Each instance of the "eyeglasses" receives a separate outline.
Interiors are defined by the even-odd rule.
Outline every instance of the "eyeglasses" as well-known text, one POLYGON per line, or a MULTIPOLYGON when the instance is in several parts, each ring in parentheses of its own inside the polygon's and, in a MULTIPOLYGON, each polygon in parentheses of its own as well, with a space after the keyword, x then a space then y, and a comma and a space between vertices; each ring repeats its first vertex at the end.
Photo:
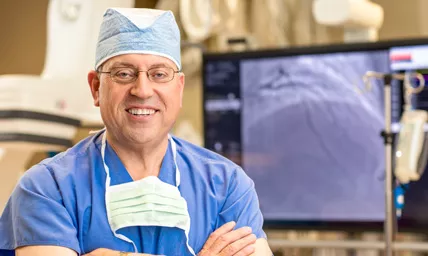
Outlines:
POLYGON ((167 67, 159 67, 151 68, 146 71, 141 71, 131 67, 116 67, 108 71, 97 71, 97 73, 104 74, 109 74, 113 81, 122 84, 127 84, 132 83, 136 81, 138 77, 140 72, 144 72, 147 74, 147 78, 151 81, 155 83, 164 83, 174 80, 175 73, 179 73, 182 71, 175 71, 174 69, 167 67))

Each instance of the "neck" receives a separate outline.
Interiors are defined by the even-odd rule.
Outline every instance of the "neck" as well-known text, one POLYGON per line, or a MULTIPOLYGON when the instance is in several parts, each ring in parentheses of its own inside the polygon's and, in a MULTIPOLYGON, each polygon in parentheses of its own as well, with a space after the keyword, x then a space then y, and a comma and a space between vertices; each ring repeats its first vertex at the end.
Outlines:
POLYGON ((132 143, 124 143, 119 139, 106 131, 106 138, 109 144, 114 150, 124 165, 133 180, 139 180, 149 176, 158 176, 159 174, 162 162, 168 147, 168 138, 166 137, 159 140, 144 144, 132 145, 132 143))

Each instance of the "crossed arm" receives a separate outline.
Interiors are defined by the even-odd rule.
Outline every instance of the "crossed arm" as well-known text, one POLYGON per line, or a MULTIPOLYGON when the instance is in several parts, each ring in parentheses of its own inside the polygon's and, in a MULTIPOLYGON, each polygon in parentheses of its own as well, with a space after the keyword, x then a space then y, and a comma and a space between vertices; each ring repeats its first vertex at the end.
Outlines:
MULTIPOLYGON (((244 227, 234 230, 236 224, 233 222, 229 222, 222 226, 210 235, 203 248, 198 254, 198 256, 210 256, 219 255, 224 256, 228 255, 245 256, 249 255, 260 256, 271 256, 272 253, 265 238, 257 239, 249 227, 244 227)), ((17 248, 16 253, 17 256, 53 256, 57 255, 70 256, 77 256, 76 252, 68 248, 56 246, 27 246, 25 247, 17 248)), ((98 249, 83 256, 121 256, 120 252, 104 248, 100 248, 98 249)), ((139 256, 148 255, 149 254, 128 253, 122 255, 133 256, 141 255, 139 256)))

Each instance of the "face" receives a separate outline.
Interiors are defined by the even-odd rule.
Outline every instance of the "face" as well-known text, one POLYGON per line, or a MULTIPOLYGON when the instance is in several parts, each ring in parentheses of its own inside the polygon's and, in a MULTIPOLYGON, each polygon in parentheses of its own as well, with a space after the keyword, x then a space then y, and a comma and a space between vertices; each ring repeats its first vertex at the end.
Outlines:
MULTIPOLYGON (((95 106, 100 107, 101 115, 109 135, 113 136, 117 141, 125 143, 142 144, 160 141, 166 138, 168 133, 176 120, 182 103, 182 97, 184 85, 184 74, 175 72, 173 80, 165 83, 156 83, 149 80, 146 72, 140 72, 136 81, 126 84, 119 83, 113 81, 109 74, 103 73, 98 75, 95 71, 91 71, 88 75, 88 79, 93 97, 95 106)), ((141 54, 129 54, 113 57, 103 64, 99 71, 106 72, 119 67, 132 67, 138 70, 147 70, 154 67, 169 67, 177 71, 177 67, 172 61, 166 58, 158 56, 141 54)))

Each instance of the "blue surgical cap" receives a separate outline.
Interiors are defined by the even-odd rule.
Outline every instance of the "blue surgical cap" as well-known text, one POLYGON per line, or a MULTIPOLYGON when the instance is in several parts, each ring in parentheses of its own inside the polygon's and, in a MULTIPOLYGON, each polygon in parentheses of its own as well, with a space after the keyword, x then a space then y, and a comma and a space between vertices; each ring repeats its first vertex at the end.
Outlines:
POLYGON ((105 12, 100 29, 96 52, 96 57, 95 70, 107 60, 115 56, 132 53, 143 54, 152 54, 168 58, 174 62, 179 70, 181 69, 180 44, 180 32, 172 12, 154 9, 136 8, 110 8, 105 12))

